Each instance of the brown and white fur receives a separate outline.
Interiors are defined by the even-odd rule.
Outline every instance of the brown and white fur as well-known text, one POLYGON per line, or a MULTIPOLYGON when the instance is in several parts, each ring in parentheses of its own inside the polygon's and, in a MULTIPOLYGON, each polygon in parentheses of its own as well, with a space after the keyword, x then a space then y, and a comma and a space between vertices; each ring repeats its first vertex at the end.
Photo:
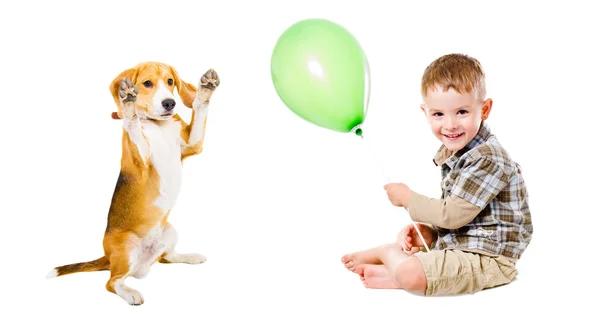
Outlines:
POLYGON ((47 277, 59 276, 79 272, 110 270, 110 278, 106 284, 107 290, 118 295, 131 305, 144 304, 142 293, 125 285, 126 277, 144 278, 154 262, 198 264, 207 261, 202 254, 180 254, 174 250, 177 240, 177 232, 167 220, 179 194, 182 180, 182 160, 202 152, 208 111, 211 96, 220 83, 217 73, 211 69, 201 76, 197 88, 183 81, 173 67, 159 62, 145 62, 122 72, 112 82, 109 88, 118 109, 112 116, 123 121, 121 168, 110 206, 103 242, 104 256, 96 260, 60 266, 51 271, 47 277), (175 87, 185 106, 192 108, 191 122, 187 124, 174 111, 175 107, 174 92, 175 87))

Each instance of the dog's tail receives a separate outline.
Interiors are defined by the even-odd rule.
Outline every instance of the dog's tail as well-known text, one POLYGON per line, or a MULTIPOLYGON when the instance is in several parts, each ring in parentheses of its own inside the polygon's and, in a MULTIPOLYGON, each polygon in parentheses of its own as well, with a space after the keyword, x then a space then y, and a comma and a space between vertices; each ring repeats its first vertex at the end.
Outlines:
POLYGON ((53 269, 48 273, 47 278, 51 278, 64 275, 81 272, 88 272, 97 271, 108 270, 110 266, 110 262, 105 256, 92 261, 70 264, 57 267, 53 269))

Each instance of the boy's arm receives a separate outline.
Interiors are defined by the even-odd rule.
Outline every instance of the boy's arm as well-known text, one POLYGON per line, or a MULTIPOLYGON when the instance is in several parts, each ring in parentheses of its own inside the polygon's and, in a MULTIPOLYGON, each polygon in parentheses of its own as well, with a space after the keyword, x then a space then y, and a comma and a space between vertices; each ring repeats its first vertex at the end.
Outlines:
POLYGON ((478 206, 474 205, 459 197, 453 195, 445 200, 431 198, 417 193, 413 191, 408 202, 408 209, 411 219, 416 222, 428 223, 442 228, 451 229, 456 229, 470 222, 479 214, 481 210, 478 206))
POLYGON ((508 174, 510 173, 503 161, 499 161, 483 156, 465 165, 455 181, 448 195, 444 200, 429 198, 413 191, 408 200, 409 213, 413 221, 423 221, 446 229, 457 229, 472 221, 500 192, 508 184, 508 174))

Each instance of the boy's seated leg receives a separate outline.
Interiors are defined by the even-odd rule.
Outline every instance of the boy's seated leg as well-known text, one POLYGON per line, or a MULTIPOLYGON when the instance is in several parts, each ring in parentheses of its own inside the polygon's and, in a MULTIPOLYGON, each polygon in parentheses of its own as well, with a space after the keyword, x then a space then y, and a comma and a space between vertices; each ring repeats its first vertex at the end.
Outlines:
POLYGON ((366 287, 371 288, 401 289, 422 294, 425 292, 426 281, 425 274, 419 260, 413 256, 409 256, 398 244, 394 243, 346 255, 342 259, 348 269, 360 275, 366 287))
POLYGON ((515 261, 502 256, 488 256, 470 252, 452 249, 445 250, 433 250, 429 252, 418 252, 414 257, 420 261, 426 277, 426 296, 453 295, 473 293, 486 289, 503 285, 511 282, 518 273, 514 265, 515 261))
POLYGON ((409 256, 400 247, 396 246, 397 247, 389 248, 382 258, 384 264, 388 270, 390 278, 398 285, 398 288, 417 294, 423 295, 425 292, 427 284, 426 275, 419 259, 413 255, 409 256))

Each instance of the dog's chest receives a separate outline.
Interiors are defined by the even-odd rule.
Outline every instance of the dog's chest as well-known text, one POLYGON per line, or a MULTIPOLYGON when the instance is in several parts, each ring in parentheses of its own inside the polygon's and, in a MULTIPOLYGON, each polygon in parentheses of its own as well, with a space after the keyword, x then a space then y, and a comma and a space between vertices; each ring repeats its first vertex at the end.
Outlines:
POLYGON ((160 126, 152 123, 146 123, 143 129, 151 150, 150 161, 159 176, 159 194, 154 201, 154 205, 166 211, 170 210, 174 205, 179 193, 182 180, 181 146, 180 141, 180 126, 174 122, 165 122, 165 124, 160 126))

